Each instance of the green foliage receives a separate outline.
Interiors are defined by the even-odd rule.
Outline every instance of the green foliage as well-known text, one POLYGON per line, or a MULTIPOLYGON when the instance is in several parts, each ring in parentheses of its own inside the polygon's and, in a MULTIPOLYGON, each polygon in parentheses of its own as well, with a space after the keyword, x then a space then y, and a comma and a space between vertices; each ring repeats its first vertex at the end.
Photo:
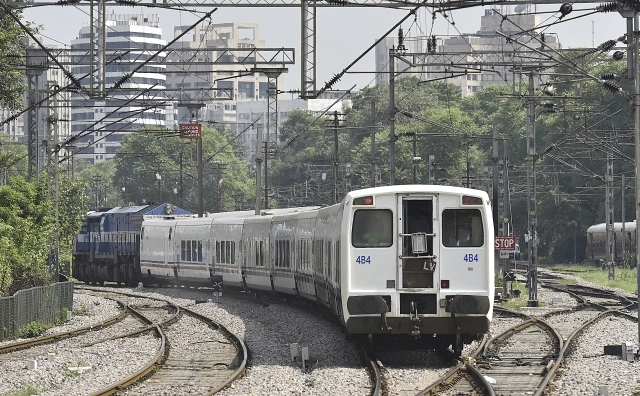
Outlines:
POLYGON ((73 309, 73 315, 78 316, 86 316, 90 315, 90 314, 86 305, 84 304, 79 304, 81 305, 73 309))
POLYGON ((53 327, 53 325, 43 323, 35 321, 18 329, 16 336, 19 338, 31 338, 38 337, 45 333, 49 328, 53 327))
MULTIPOLYGON (((171 202, 194 212, 198 210, 198 177, 196 143, 196 139, 180 139, 176 134, 144 131, 128 134, 112 162, 114 174, 110 177, 110 186, 121 195, 118 205, 165 202, 171 202)), ((211 212, 248 208, 255 199, 253 181, 249 176, 249 168, 244 160, 234 150, 234 145, 229 142, 225 131, 203 126, 203 170, 204 210, 211 212)))
POLYGON ((637 293, 637 268, 615 268, 615 279, 610 280, 608 268, 603 269, 594 266, 576 265, 556 265, 548 268, 553 271, 567 274, 577 276, 587 281, 610 287, 617 288, 633 293, 637 293))
POLYGON ((29 396, 36 395, 42 391, 34 385, 25 385, 23 388, 17 391, 7 394, 7 396, 29 396))
POLYGON ((60 324, 66 322, 67 318, 67 313, 69 312, 68 308, 64 307, 58 314, 58 318, 57 323, 60 324))
MULTIPOLYGON (((23 66, 26 46, 21 39, 26 35, 20 26, 4 8, 0 13, 0 108, 15 109, 19 109, 22 105, 23 100, 22 96, 26 88, 25 83, 23 66)), ((3 3, 10 9, 10 13, 17 18, 21 18, 22 12, 18 7, 11 4, 18 1, 10 0, 3 3)))

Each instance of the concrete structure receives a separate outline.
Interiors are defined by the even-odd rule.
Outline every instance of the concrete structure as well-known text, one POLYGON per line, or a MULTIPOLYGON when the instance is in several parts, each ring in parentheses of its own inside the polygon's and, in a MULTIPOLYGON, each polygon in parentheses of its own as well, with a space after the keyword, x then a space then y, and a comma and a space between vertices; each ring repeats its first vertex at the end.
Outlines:
MULTIPOLYGON (((227 99, 225 94, 218 94, 219 100, 216 100, 216 92, 213 98, 203 101, 204 108, 199 115, 200 120, 224 123, 235 122, 236 107, 238 103, 267 99, 268 78, 263 73, 247 73, 247 64, 238 64, 214 65, 213 60, 233 61, 233 56, 224 50, 228 48, 266 48, 265 42, 259 38, 259 28, 257 24, 232 22, 228 23, 198 25, 193 30, 193 34, 187 34, 179 41, 174 44, 171 48, 194 49, 200 50, 198 59, 193 59, 193 65, 171 65, 178 60, 176 54, 167 58, 167 88, 174 89, 190 89, 197 88, 209 91, 213 88, 228 89, 232 90, 232 100, 227 99)), ((189 116, 187 108, 180 108, 178 114, 178 122, 189 122, 189 116)), ((175 26, 173 37, 177 37, 190 26, 175 26)), ((278 84, 280 87, 283 78, 281 74, 278 84)))
MULTIPOLYGON (((539 48, 540 44, 522 31, 535 31, 534 27, 540 24, 540 15, 526 14, 511 15, 507 6, 502 6, 504 13, 510 14, 509 19, 519 26, 505 20, 492 10, 485 10, 485 15, 481 17, 481 30, 473 34, 464 34, 460 36, 437 36, 434 41, 433 37, 405 37, 404 44, 408 53, 420 53, 425 55, 416 57, 415 61, 423 66, 410 67, 403 61, 396 59, 395 70, 407 72, 406 76, 417 76, 423 81, 448 77, 445 81, 458 86, 463 96, 468 96, 489 85, 513 83, 514 79, 519 80, 520 76, 512 71, 512 66, 492 66, 492 63, 509 61, 513 64, 530 62, 530 58, 539 56, 530 51, 528 55, 518 56, 517 52, 530 50, 507 40, 495 32, 499 31, 512 36, 521 42, 539 48), (452 68, 449 64, 473 63, 479 60, 485 65, 481 71, 479 66, 467 70, 468 74, 460 76, 464 71, 463 67, 452 68)), ((376 84, 387 84, 389 80, 388 68, 389 56, 389 49, 398 45, 397 38, 388 38, 376 46, 376 71, 381 73, 376 76, 376 84)), ((543 35, 536 32, 537 38, 544 41, 547 48, 560 49, 561 45, 555 35, 547 33, 543 35)), ((519 6, 521 11, 527 11, 530 6, 519 6)))
MULTIPOLYGON (((90 98, 83 94, 73 94, 72 99, 72 133, 82 136, 76 141, 77 157, 86 159, 92 163, 96 163, 113 158, 126 134, 145 127, 158 129, 167 127, 167 114, 173 111, 171 106, 164 105, 158 107, 159 90, 164 90, 166 81, 164 59, 161 54, 147 64, 118 89, 110 92, 106 98, 90 98), (137 103, 126 103, 135 96, 137 103), (153 91, 140 92, 153 87, 153 91)), ((106 64, 105 86, 108 92, 121 78, 136 67, 135 63, 145 59, 166 45, 160 28, 158 15, 127 14, 106 14, 106 46, 107 52, 114 50, 130 51, 118 61, 106 64)), ((81 28, 78 38, 72 41, 71 46, 72 50, 88 49, 90 42, 90 26, 81 28)), ((86 57, 81 58, 73 54, 79 65, 71 69, 75 77, 79 78, 87 74, 90 66, 86 57)), ((89 78, 83 78, 80 83, 85 87, 89 87, 89 78)), ((173 120, 169 126, 173 127, 173 120)))

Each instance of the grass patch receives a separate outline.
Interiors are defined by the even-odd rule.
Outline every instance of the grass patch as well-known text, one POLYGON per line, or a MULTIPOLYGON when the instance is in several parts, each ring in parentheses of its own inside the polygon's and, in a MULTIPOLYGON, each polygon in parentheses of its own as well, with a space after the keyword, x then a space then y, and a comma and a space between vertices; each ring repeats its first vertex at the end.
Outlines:
POLYGON ((75 308, 74 308, 72 312, 74 316, 90 316, 90 314, 86 305, 84 304, 80 304, 79 307, 75 308))
MULTIPOLYGON (((528 306, 528 294, 524 283, 516 282, 512 282, 511 286, 511 290, 520 290, 520 293, 519 297, 513 297, 503 301, 495 303, 495 305, 504 308, 514 310, 518 310, 521 308, 528 306)), ((539 307, 545 306, 543 302, 539 302, 539 307)))
POLYGON ((555 265, 546 268, 552 271, 576 276, 593 283, 604 286, 618 288, 633 293, 637 293, 637 268, 624 268, 616 267, 614 271, 614 279, 609 280, 609 270, 599 268, 594 266, 574 265, 555 265))
POLYGON ((50 328, 54 326, 50 324, 41 323, 43 322, 34 321, 18 329, 16 336, 19 338, 32 338, 40 336, 46 332, 50 328))
POLYGON ((7 394, 7 396, 31 396, 40 393, 40 390, 36 387, 32 385, 27 385, 26 387, 19 390, 15 392, 7 394))

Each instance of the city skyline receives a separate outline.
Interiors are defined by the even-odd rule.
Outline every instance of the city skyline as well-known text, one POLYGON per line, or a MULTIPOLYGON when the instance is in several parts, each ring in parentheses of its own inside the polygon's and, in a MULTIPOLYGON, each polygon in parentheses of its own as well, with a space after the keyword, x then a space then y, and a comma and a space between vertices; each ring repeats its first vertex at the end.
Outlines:
MULTIPOLYGON (((409 12, 405 10, 360 8, 317 8, 317 89, 323 87, 326 82, 345 68, 409 12)), ((300 10, 296 8, 282 8, 266 10, 262 8, 232 8, 222 7, 212 14, 211 23, 236 22, 258 23, 260 27, 260 37, 268 47, 295 47, 297 64, 284 75, 284 90, 295 90, 300 88, 300 10)), ((623 35, 626 31, 626 21, 616 12, 604 14, 599 13, 573 19, 589 12, 580 10, 594 9, 595 3, 574 4, 574 12, 565 17, 562 23, 545 28, 545 32, 557 34, 563 48, 590 47, 623 35)), ((438 12, 434 21, 430 12, 423 9, 403 23, 404 34, 410 36, 475 34, 480 28, 480 18, 486 10, 494 7, 476 7, 447 13, 447 19, 438 12)), ((45 44, 52 44, 62 47, 76 38, 80 29, 89 23, 89 7, 66 7, 58 13, 46 12, 51 6, 24 10, 24 18, 42 26, 42 36, 45 44), (59 24, 60 16, 64 11, 70 18, 63 18, 69 23, 59 24)), ((167 42, 173 39, 173 27, 193 24, 202 15, 189 12, 141 7, 107 7, 107 13, 138 13, 159 14, 163 37, 167 42)), ((350 70, 360 73, 346 75, 332 88, 337 89, 348 89, 354 85, 356 90, 375 85, 373 49, 350 70)), ((559 9, 559 5, 537 6, 543 25, 557 20, 560 14, 546 11, 559 9)), ((398 37, 396 28, 388 37, 398 37)), ((210 11, 210 7, 200 9, 210 11)))

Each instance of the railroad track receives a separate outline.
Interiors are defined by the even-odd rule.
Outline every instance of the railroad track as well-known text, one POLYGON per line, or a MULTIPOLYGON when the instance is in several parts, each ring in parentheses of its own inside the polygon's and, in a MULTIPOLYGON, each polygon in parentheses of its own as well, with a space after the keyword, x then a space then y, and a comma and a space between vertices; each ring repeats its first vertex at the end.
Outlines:
MULTIPOLYGON (((94 393, 94 396, 115 394, 165 394, 175 391, 209 395, 215 393, 228 386, 245 371, 248 353, 244 342, 220 324, 188 308, 175 305, 163 300, 145 297, 129 293, 108 292, 107 295, 115 294, 127 300, 139 300, 131 310, 150 327, 154 327, 162 343, 155 357, 135 373, 94 393), (183 335, 189 332, 198 334, 200 342, 185 342, 183 335)), ((97 290, 90 288, 84 288, 90 290, 97 290)))
MULTIPOLYGON (((619 311, 626 309, 633 305, 633 301, 612 292, 587 287, 552 283, 545 279, 545 286, 569 294, 579 302, 577 307, 544 313, 538 317, 527 316, 523 313, 510 312, 526 319, 494 337, 480 350, 462 360, 437 382, 419 394, 424 395, 457 394, 474 395, 540 395, 545 393, 577 336, 590 326, 610 315, 618 315, 637 322, 637 318, 619 311)), ((493 314, 505 313, 509 311, 496 307, 493 314)))

